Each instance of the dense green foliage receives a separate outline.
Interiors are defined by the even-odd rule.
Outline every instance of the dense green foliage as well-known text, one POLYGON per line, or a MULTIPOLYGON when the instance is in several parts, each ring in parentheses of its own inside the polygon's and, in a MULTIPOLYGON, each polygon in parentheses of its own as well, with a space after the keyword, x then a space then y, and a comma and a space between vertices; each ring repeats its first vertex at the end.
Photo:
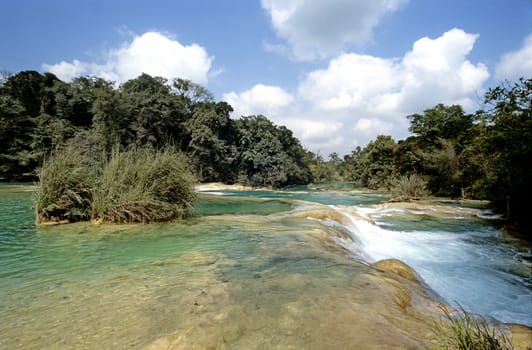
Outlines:
POLYGON ((364 147, 358 147, 342 159, 334 152, 327 161, 320 155, 305 151, 289 129, 274 124, 263 116, 249 116, 234 120, 229 117, 232 107, 225 102, 216 102, 210 92, 195 83, 178 78, 169 80, 144 74, 117 87, 111 82, 96 77, 80 77, 67 84, 48 72, 43 75, 34 71, 24 71, 4 78, 0 83, 0 180, 34 179, 44 159, 55 149, 75 140, 109 155, 117 143, 122 149, 147 146, 157 150, 171 145, 184 154, 198 181, 214 181, 272 187, 276 188, 315 181, 349 181, 374 189, 394 189, 418 186, 408 180, 415 179, 426 184, 426 189, 433 195, 491 200, 498 208, 519 224, 527 224, 526 211, 531 194, 532 164, 532 79, 524 79, 489 89, 485 96, 484 109, 472 114, 465 113, 461 106, 439 104, 420 113, 408 116, 412 136, 398 142, 386 135, 381 135, 364 147))
POLYGON ((292 184, 308 184, 311 180, 311 175, 308 166, 308 156, 297 139, 293 136, 291 131, 284 127, 277 127, 273 123, 263 116, 249 116, 236 121, 236 126, 238 138, 239 160, 238 168, 240 177, 239 182, 255 186, 281 187, 292 184))
POLYGON ((227 183, 241 182, 249 185, 279 187, 294 184, 303 184, 311 181, 308 154, 288 129, 277 126, 262 116, 252 116, 237 120, 230 119, 231 106, 224 102, 215 102, 211 93, 204 88, 190 81, 177 78, 171 81, 164 78, 143 74, 117 87, 111 82, 95 77, 80 77, 67 84, 48 72, 43 75, 34 71, 24 71, 8 77, 0 84, 0 180, 22 180, 35 179, 43 160, 56 148, 64 145, 73 139, 85 138, 87 142, 109 154, 117 143, 123 150, 131 146, 147 146, 158 149, 171 145, 185 154, 186 158, 199 181, 217 181, 227 183))

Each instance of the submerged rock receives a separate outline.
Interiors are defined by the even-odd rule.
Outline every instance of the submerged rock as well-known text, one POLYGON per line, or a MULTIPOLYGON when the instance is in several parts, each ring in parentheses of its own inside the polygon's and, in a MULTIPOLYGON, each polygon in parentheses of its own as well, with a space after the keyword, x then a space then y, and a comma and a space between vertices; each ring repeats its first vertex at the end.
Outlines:
POLYGON ((421 279, 417 273, 409 266, 403 262, 397 259, 384 259, 372 264, 373 267, 379 270, 391 272, 408 280, 417 283, 421 283, 421 279))
POLYGON ((509 326, 511 333, 511 340, 515 350, 523 350, 532 349, 532 328, 523 325, 511 324, 507 325, 509 326))

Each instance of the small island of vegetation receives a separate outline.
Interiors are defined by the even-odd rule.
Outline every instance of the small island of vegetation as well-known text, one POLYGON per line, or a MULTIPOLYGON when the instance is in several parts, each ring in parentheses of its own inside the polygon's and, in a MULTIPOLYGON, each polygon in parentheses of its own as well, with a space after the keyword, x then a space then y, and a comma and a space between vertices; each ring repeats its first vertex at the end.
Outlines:
POLYGON ((98 153, 90 155, 86 149, 70 145, 52 153, 43 164, 39 177, 39 187, 35 197, 37 223, 71 222, 91 219, 97 222, 105 222, 124 223, 139 222, 143 223, 165 221, 188 216, 195 196, 194 188, 195 180, 183 156, 173 149, 168 148, 157 151, 147 147, 141 148, 132 147, 122 151, 117 147, 108 155, 98 153))

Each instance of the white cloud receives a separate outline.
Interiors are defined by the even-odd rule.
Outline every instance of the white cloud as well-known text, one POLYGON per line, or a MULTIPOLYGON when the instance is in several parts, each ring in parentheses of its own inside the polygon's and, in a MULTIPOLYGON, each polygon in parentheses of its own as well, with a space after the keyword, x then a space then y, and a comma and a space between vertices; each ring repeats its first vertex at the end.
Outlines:
POLYGON ((341 122, 335 121, 322 121, 294 118, 287 121, 286 125, 304 140, 308 143, 322 143, 327 142, 339 132, 343 125, 341 122))
POLYGON ((320 152, 320 154, 326 156, 333 151, 345 148, 346 144, 342 131, 344 125, 341 121, 333 120, 318 120, 309 118, 305 116, 288 117, 284 116, 280 118, 276 117, 272 118, 276 124, 285 126, 294 132, 294 134, 302 143, 304 147, 315 152, 320 152))
POLYGON ((463 104, 465 108, 471 108, 476 104, 472 96, 482 88, 482 84, 488 79, 489 74, 485 65, 472 63, 466 59, 478 36, 458 29, 452 29, 436 39, 422 38, 415 42, 411 51, 407 52, 402 59, 388 59, 351 53, 341 55, 331 60, 327 68, 310 72, 299 85, 299 95, 316 108, 326 111, 343 111, 359 118, 377 117, 392 120, 403 117, 405 113, 419 112, 440 102, 449 104, 458 103, 463 104))
POLYGON ((209 56, 205 49, 197 44, 193 44, 185 46, 169 36, 156 32, 147 32, 139 36, 135 36, 131 42, 126 42, 121 47, 107 51, 102 63, 86 62, 75 60, 70 63, 65 61, 55 64, 43 64, 44 69, 55 74, 61 79, 68 81, 75 77, 82 75, 96 75, 120 83, 136 77, 142 73, 169 78, 181 77, 202 84, 207 83, 210 69, 213 58, 209 56))
POLYGON ((279 110, 288 106, 293 102, 294 97, 280 87, 259 84, 250 89, 240 93, 231 92, 223 95, 223 100, 229 103, 234 109, 233 116, 237 117, 249 115, 262 114, 268 116, 276 115, 279 110))
POLYGON ((396 84, 396 65, 394 61, 371 56, 354 54, 343 54, 331 60, 327 68, 310 72, 299 86, 299 96, 312 103, 319 109, 326 111, 346 110, 356 108, 368 109, 375 107, 375 99, 392 90, 396 84))
POLYGON ((520 77, 529 78, 532 73, 532 33, 525 38, 522 46, 519 50, 507 53, 502 56, 496 67, 496 71, 495 76, 501 80, 518 80, 520 77))
MULTIPOLYGON (((287 41, 291 49, 292 55, 299 60, 309 60, 317 58, 324 58, 335 54, 349 45, 362 43, 367 41, 371 38, 372 30, 380 21, 385 14, 393 12, 409 0, 330 0, 326 1, 318 0, 261 0, 262 7, 270 14, 271 22, 279 37, 287 41)), ((279 48, 275 44, 271 47, 279 48)))
POLYGON ((439 102, 449 104, 461 104, 466 110, 477 106, 475 92, 480 92, 484 83, 490 76, 487 68, 483 63, 473 64, 466 58, 473 48, 478 36, 477 34, 471 34, 455 28, 446 32, 436 39, 422 38, 414 43, 412 51, 406 53, 398 68, 402 73, 399 81, 400 89, 396 91, 399 95, 399 106, 403 112, 411 113, 429 107, 439 102))
POLYGON ((379 134, 389 134, 393 130, 393 126, 391 123, 385 122, 379 119, 361 118, 357 120, 353 129, 355 132, 360 133, 368 134, 371 136, 375 136, 375 131, 379 134))
POLYGON ((274 89, 291 97, 283 100, 269 94, 266 101, 279 101, 272 113, 263 108, 264 102, 258 103, 258 96, 267 95, 250 92, 258 89, 254 88, 242 94, 229 93, 224 98, 238 110, 246 109, 247 114, 256 114, 255 107, 278 124, 289 127, 305 146, 314 151, 348 153, 357 146, 364 146, 380 134, 390 134, 397 140, 408 136, 408 121, 405 117, 410 114, 418 113, 439 103, 462 105, 466 111, 472 112, 477 108, 478 96, 482 95, 483 85, 490 76, 485 64, 470 62, 467 58, 479 36, 459 29, 452 29, 436 38, 421 38, 413 44, 412 49, 399 58, 386 58, 350 53, 341 54, 330 60, 327 67, 309 72, 301 80, 294 96, 279 88, 274 89))
POLYGON ((50 65, 44 64, 43 67, 46 70, 57 75, 61 79, 65 81, 70 81, 76 77, 78 77, 87 73, 87 65, 75 59, 70 63, 65 61, 61 61, 61 62, 54 65, 50 65))

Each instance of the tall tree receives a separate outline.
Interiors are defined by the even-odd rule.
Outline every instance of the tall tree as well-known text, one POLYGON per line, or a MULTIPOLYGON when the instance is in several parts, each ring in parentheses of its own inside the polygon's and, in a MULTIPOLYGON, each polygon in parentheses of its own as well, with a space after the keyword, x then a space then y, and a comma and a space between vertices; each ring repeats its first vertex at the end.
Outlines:
POLYGON ((191 117, 185 123, 185 129, 189 137, 189 142, 186 151, 189 156, 191 161, 200 180, 205 181, 219 181, 227 183, 232 183, 236 181, 235 171, 237 151, 234 125, 228 114, 233 110, 231 106, 225 102, 201 102, 194 107, 194 111, 191 117))
POLYGON ((358 161, 358 170, 359 172, 356 177, 362 185, 374 189, 383 188, 387 187, 389 180, 395 177, 397 173, 397 169, 395 164, 395 160, 397 149, 397 144, 391 136, 385 135, 379 135, 374 141, 370 141, 368 144, 360 153, 358 161))
POLYGON ((473 116, 464 113, 463 108, 459 105, 446 106, 438 103, 435 107, 425 110, 423 114, 415 114, 407 116, 410 121, 409 131, 420 137, 424 142, 435 142, 441 138, 451 140, 458 140, 462 135, 464 131, 470 128, 473 124, 473 116))
POLYGON ((130 128, 134 138, 132 141, 139 145, 150 145, 157 148, 165 144, 170 144, 174 143, 174 136, 181 127, 183 120, 182 113, 179 108, 177 98, 170 94, 170 88, 165 78, 159 77, 153 77, 147 74, 143 74, 138 77, 130 80, 123 84, 120 90, 122 95, 124 119, 130 121, 129 129, 130 128))
POLYGON ((30 173, 35 165, 31 159, 31 131, 34 127, 34 121, 27 113, 24 107, 20 101, 8 95, 0 95, 0 179, 5 179, 9 180, 22 178, 24 174, 30 173))
POLYGON ((460 105, 446 106, 440 103, 434 107, 425 110, 423 114, 415 114, 407 116, 411 124, 409 130, 416 135, 400 143, 400 151, 399 156, 401 160, 400 167, 403 172, 410 174, 420 172, 428 176, 428 186, 432 193, 447 196, 458 196, 464 193, 465 188, 472 186, 464 176, 464 169, 469 161, 463 156, 468 154, 462 152, 472 141, 472 136, 476 119, 475 115, 466 114, 460 105))
POLYGON ((488 90, 485 96, 485 103, 490 108, 486 111, 485 118, 487 123, 485 133, 479 141, 488 162, 490 177, 487 182, 489 198, 502 207, 510 210, 509 215, 522 225, 531 226, 528 216, 529 201, 532 195, 532 79, 522 78, 514 84, 507 83, 488 90))
POLYGON ((112 83, 109 83, 96 88, 94 92, 95 98, 91 110, 93 114, 93 120, 92 127, 93 131, 97 136, 105 149, 110 152, 113 147, 117 144, 127 145, 132 138, 131 133, 131 121, 124 112, 124 106, 122 97, 119 91, 113 89, 112 83))
POLYGON ((39 115, 41 111, 41 91, 43 84, 43 77, 39 72, 30 70, 28 71, 22 71, 7 78, 2 87, 2 94, 11 96, 13 98, 19 101, 21 105, 25 108, 27 114, 31 117, 35 117, 39 115))
POLYGON ((305 152, 297 139, 292 136, 288 129, 276 126, 263 115, 243 117, 235 122, 238 132, 238 138, 240 181, 255 186, 264 186, 277 188, 293 184, 308 183, 311 177, 305 152))

